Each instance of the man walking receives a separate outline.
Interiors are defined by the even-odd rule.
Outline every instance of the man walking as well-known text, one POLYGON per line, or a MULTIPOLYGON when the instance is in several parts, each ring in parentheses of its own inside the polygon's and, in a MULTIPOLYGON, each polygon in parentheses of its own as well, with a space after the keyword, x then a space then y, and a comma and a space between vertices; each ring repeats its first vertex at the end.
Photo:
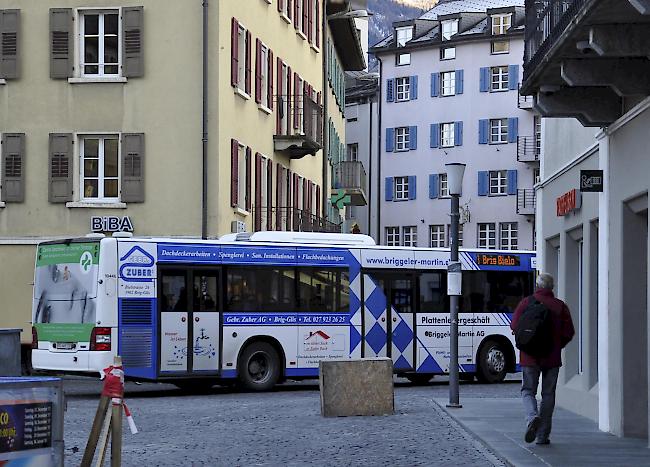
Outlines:
MULTIPOLYGON (((556 298, 553 293, 554 283, 553 277, 549 274, 542 273, 537 277, 536 284, 537 288, 533 295, 522 300, 516 309, 511 324, 511 328, 514 333, 518 333, 518 324, 525 313, 539 313, 540 306, 547 325, 547 332, 543 338, 546 349, 541 355, 533 356, 521 350, 520 355, 520 362, 523 373, 523 379, 521 393, 526 414, 527 426, 525 437, 527 443, 535 442, 540 445, 546 445, 550 443, 549 437, 551 430, 555 399, 556 386, 559 370, 562 364, 561 357, 561 350, 571 341, 575 332, 569 309, 564 302, 556 298), (542 379, 542 399, 538 409, 536 395, 541 373, 542 379)), ((526 318, 530 322, 530 314, 526 318)))

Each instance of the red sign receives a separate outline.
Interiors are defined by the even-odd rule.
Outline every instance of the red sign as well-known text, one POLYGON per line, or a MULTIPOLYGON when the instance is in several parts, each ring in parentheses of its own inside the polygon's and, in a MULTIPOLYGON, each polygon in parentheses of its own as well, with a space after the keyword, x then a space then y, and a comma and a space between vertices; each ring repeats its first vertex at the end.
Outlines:
POLYGON ((579 209, 581 206, 581 194, 577 189, 573 189, 556 199, 556 210, 557 216, 564 216, 575 210, 579 209))

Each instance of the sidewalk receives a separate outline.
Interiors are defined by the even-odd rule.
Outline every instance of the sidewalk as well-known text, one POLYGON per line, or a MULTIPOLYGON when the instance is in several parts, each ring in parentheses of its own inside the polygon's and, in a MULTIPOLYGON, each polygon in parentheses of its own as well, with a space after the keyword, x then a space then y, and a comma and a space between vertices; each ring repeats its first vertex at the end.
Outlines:
POLYGON ((447 400, 436 399, 437 403, 457 421, 505 461, 515 466, 594 466, 598 465, 617 466, 650 466, 650 450, 647 446, 647 440, 624 439, 599 431, 595 422, 557 407, 553 419, 553 430, 551 434, 551 446, 539 446, 525 443, 523 438, 524 434, 523 407, 520 399, 474 399, 461 397, 462 409, 450 409, 445 407, 447 400))

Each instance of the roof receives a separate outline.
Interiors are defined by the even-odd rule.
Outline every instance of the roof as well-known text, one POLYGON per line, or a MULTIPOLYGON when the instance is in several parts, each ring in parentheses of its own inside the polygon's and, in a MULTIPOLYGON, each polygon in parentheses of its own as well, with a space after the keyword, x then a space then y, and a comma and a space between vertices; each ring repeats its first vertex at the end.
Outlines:
MULTIPOLYGON (((365 54, 361 45, 360 39, 354 18, 338 18, 328 21, 331 38, 340 60, 344 71, 349 71, 362 70, 366 67, 365 54)), ((351 11, 350 0, 345 0, 334 3, 328 0, 325 14, 330 15, 351 11)))
POLYGON ((524 6, 524 0, 449 0, 442 1, 430 10, 421 16, 420 19, 437 20, 438 16, 460 13, 483 13, 492 8, 498 8, 514 6, 524 6))

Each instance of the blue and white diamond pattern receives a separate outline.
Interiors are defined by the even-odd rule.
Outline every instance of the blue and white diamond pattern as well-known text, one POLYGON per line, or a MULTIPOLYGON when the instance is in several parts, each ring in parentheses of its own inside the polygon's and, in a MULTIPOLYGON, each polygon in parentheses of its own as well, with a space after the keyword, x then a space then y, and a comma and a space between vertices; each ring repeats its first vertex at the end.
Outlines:
POLYGON ((414 368, 413 356, 414 352, 413 314, 407 314, 401 315, 391 306, 392 320, 393 320, 392 327, 392 357, 395 369, 410 369, 414 368))
POLYGON ((366 332, 364 342, 364 355, 367 357, 386 357, 388 354, 386 324, 387 326, 387 304, 386 297, 382 288, 376 284, 370 275, 364 275, 363 280, 364 295, 365 299, 364 308, 364 323, 366 332))
POLYGON ((361 333, 362 329, 361 296, 361 275, 357 269, 350 272, 350 311, 351 315, 350 322, 350 357, 355 358, 361 358, 361 333))

